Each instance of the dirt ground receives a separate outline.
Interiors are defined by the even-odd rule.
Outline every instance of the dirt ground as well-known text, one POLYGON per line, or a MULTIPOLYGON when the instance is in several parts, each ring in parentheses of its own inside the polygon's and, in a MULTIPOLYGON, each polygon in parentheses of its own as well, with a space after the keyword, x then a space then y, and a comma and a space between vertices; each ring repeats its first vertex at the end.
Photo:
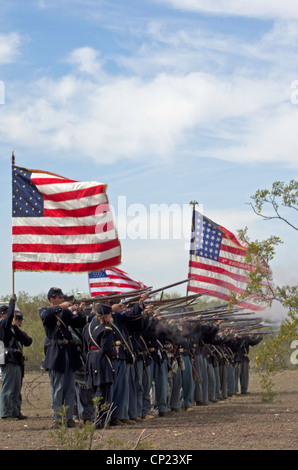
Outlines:
MULTIPOLYGON (((258 376, 251 371, 250 378, 249 395, 240 395, 203 407, 194 406, 190 412, 181 411, 177 414, 140 421, 135 424, 109 428, 104 431, 95 431, 92 449, 96 449, 100 445, 109 450, 126 449, 133 449, 140 438, 143 449, 164 450, 298 450, 298 371, 286 371, 275 377, 275 390, 277 394, 272 402, 263 402, 258 376)), ((28 420, 0 420, 0 450, 57 450, 58 446, 53 437, 51 403, 48 377, 46 371, 34 374, 26 373, 22 392, 23 398, 22 413, 28 416, 28 420)))

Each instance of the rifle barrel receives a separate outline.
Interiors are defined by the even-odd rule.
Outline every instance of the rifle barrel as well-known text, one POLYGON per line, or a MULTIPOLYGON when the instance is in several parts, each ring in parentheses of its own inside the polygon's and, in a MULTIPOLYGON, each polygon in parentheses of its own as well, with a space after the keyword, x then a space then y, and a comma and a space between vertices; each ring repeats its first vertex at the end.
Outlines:
POLYGON ((141 295, 142 293, 146 292, 152 288, 152 286, 148 287, 119 294, 111 295, 102 295, 90 298, 80 299, 80 302, 90 303, 97 302, 112 302, 118 300, 120 300, 127 297, 134 296, 137 294, 141 295))
POLYGON ((155 305, 159 305, 163 304, 163 306, 159 307, 160 311, 163 310, 167 309, 169 310, 177 305, 182 304, 180 303, 186 302, 186 304, 190 304, 192 302, 197 298, 205 294, 199 294, 195 294, 191 296, 185 296, 176 298, 164 299, 162 301, 158 300, 153 300, 149 299, 145 301, 146 303, 155 305))
MULTIPOLYGON (((237 314, 237 311, 238 313, 240 309, 236 308, 234 310, 228 309, 223 310, 223 306, 219 306, 218 308, 216 307, 212 307, 208 309, 192 310, 192 314, 193 313, 197 313, 205 317, 217 315, 217 316, 221 315, 225 315, 229 316, 233 314, 237 314)), ((165 317, 176 316, 191 312, 191 311, 185 312, 186 311, 172 313, 168 311, 163 313, 159 315, 157 314, 158 316, 165 317)), ((237 315, 252 315, 252 313, 241 312, 237 315)))
MULTIPOLYGON (((189 278, 188 278, 166 286, 153 290, 149 292, 147 292, 151 295, 159 292, 170 288, 181 284, 186 282, 190 282, 189 281, 194 278, 193 277, 189 278)), ((122 303, 127 303, 132 301, 140 299, 139 298, 139 296, 135 297, 133 297, 129 300, 122 303)))
POLYGON ((256 331, 249 332, 245 332, 245 331, 237 333, 236 331, 236 334, 241 335, 258 335, 256 336, 260 335, 271 334, 275 334, 279 332, 279 330, 271 330, 273 331, 269 331, 255 332, 256 331))
POLYGON ((193 277, 162 287, 154 290, 149 290, 153 287, 148 287, 137 290, 134 290, 126 293, 111 295, 105 295, 93 297, 92 298, 80 299, 80 302, 90 303, 97 302, 115 302, 122 300, 123 304, 139 300, 140 295, 143 293, 147 293, 151 295, 181 284, 190 281, 193 277), (124 301, 121 299, 125 299, 124 301))

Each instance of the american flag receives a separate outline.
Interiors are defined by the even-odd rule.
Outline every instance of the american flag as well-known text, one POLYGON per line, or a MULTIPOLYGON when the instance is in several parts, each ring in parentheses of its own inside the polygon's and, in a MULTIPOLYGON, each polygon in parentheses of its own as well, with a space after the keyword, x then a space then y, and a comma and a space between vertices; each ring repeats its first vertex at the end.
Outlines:
MULTIPOLYGON (((198 293, 203 293, 227 301, 231 300, 229 296, 230 290, 239 294, 243 294, 250 280, 247 274, 255 269, 255 267, 247 263, 245 259, 247 252, 247 247, 244 243, 239 241, 236 236, 225 228, 215 223, 198 212, 193 210, 192 229, 192 234, 190 250, 189 271, 189 278, 194 276, 194 280, 189 281, 188 291, 198 293)), ((238 305, 253 310, 264 310, 267 306, 265 303, 257 302, 253 299, 246 301, 237 301, 238 305)))
POLYGON ((44 271, 87 272, 121 264, 121 249, 114 225, 106 193, 106 185, 95 181, 82 182, 71 180, 55 174, 38 170, 32 170, 12 165, 12 234, 13 270, 20 271, 44 271))
POLYGON ((128 292, 135 290, 141 289, 146 287, 146 285, 136 279, 133 278, 125 272, 117 268, 114 267, 109 269, 104 269, 100 271, 95 271, 88 274, 90 294, 92 298, 99 295, 118 294, 128 292))

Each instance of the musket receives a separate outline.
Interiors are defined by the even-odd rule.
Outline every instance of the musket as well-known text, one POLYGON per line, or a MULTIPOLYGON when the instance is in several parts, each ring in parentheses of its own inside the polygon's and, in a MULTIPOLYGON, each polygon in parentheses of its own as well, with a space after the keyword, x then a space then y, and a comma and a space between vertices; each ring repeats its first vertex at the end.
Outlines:
POLYGON ((151 295, 181 284, 190 281, 193 277, 163 287, 158 289, 152 290, 152 286, 144 288, 137 290, 130 291, 125 293, 112 295, 102 295, 90 298, 80 299, 80 302, 88 303, 99 302, 106 302, 113 303, 111 302, 117 303, 121 301, 124 304, 132 302, 139 300, 141 294, 146 293, 151 295))
POLYGON ((136 296, 136 294, 142 295, 140 294, 145 293, 152 288, 152 286, 144 288, 140 289, 131 291, 125 293, 112 295, 101 295, 90 298, 80 299, 79 302, 89 303, 98 302, 115 302, 116 303, 120 301, 124 298, 126 298, 132 296, 136 296))
POLYGON ((240 312, 239 314, 242 315, 251 315, 251 313, 247 313, 242 311, 241 309, 236 307, 232 309, 230 308, 224 307, 226 308, 220 307, 213 307, 213 308, 201 310, 201 314, 205 316, 220 315, 235 315, 239 313, 236 312, 240 312))
MULTIPOLYGON (((217 312, 215 311, 211 313, 212 312, 207 312, 204 310, 188 310, 190 311, 185 311, 172 313, 170 312, 161 314, 157 313, 154 315, 163 318, 169 318, 167 319, 174 318, 180 316, 191 315, 200 317, 201 315, 202 317, 202 321, 208 320, 212 320, 213 318, 220 319, 228 318, 232 318, 236 321, 235 317, 231 317, 232 314, 231 311, 217 312)), ((235 313, 235 315, 248 315, 245 313, 235 313)))
POLYGON ((242 321, 253 321, 251 320, 258 321, 262 319, 255 317, 247 318, 248 314, 249 315, 253 315, 252 314, 243 312, 243 313, 239 312, 241 313, 234 312, 236 313, 231 313, 230 311, 226 311, 224 312, 220 312, 213 314, 208 314, 210 313, 203 315, 203 319, 207 319, 215 317, 219 317, 224 320, 225 319, 227 319, 233 321, 241 320, 242 321), (242 318, 245 317, 247 317, 246 318, 242 318))
POLYGON ((234 305, 233 309, 231 308, 229 304, 222 304, 214 306, 213 306, 203 310, 206 312, 222 310, 236 311, 243 310, 241 307, 235 307, 234 305))
MULTIPOLYGON (((248 324, 241 324, 229 325, 231 330, 235 333, 239 333, 243 331, 246 332, 259 329, 263 329, 265 326, 261 323, 252 323, 248 324)), ((220 325, 222 326, 222 329, 225 329, 227 326, 220 325)))
MULTIPOLYGON (((120 303, 125 304, 139 300, 141 294, 145 293, 152 294, 182 283, 188 281, 189 279, 170 285, 158 289, 152 290, 152 286, 144 288, 137 290, 130 291, 125 293, 112 295, 100 295, 92 298, 80 299, 80 302, 90 303, 97 302, 120 303)), ((158 300, 154 301, 149 299, 150 300, 146 300, 146 304, 154 303, 158 304, 161 302, 170 302, 174 300, 172 299, 158 300)))
POLYGON ((158 309, 162 310, 166 310, 165 309, 169 310, 177 305, 179 305, 184 302, 186 302, 186 306, 190 304, 199 297, 205 294, 199 294, 195 294, 191 296, 186 296, 175 298, 166 299, 160 300, 147 300, 146 303, 156 305, 163 305, 158 309))
POLYGON ((222 323, 220 326, 220 331, 222 331, 226 329, 229 329, 233 331, 234 333, 238 332, 247 331, 245 332, 250 331, 258 329, 263 329, 264 327, 264 325, 260 324, 249 324, 251 325, 235 324, 228 323, 224 325, 222 323))
POLYGON ((259 318, 258 319, 254 318, 249 319, 245 318, 241 318, 225 317, 220 317, 225 323, 225 321, 239 323, 239 322, 243 322, 246 324, 253 324, 251 323, 257 324, 261 323, 263 320, 259 318))
POLYGON ((238 333, 237 332, 233 334, 242 335, 258 335, 256 336, 260 335, 273 334, 279 333, 279 330, 271 330, 273 331, 268 331, 254 332, 256 331, 248 332, 244 332, 246 331, 238 333))
POLYGON ((161 314, 157 313, 153 315, 164 319, 169 319, 182 316, 193 316, 196 314, 200 314, 196 316, 201 316, 201 312, 200 310, 188 310, 190 311, 186 311, 171 313, 167 313, 161 314))
POLYGON ((230 329, 234 331, 246 331, 256 329, 260 329, 264 328, 264 325, 260 324, 244 324, 246 325, 240 324, 234 324, 228 323, 224 325, 222 323, 220 330, 221 328, 221 331, 225 329, 230 329))
POLYGON ((188 322, 198 322, 202 321, 215 322, 220 321, 222 322, 221 327, 221 329, 225 329, 227 327, 232 325, 236 327, 237 325, 242 328, 244 327, 242 326, 258 326, 259 325, 258 321, 257 323, 245 323, 244 325, 241 323, 242 324, 237 323, 242 321, 242 319, 235 320, 235 319, 224 318, 222 317, 216 316, 209 318, 202 317, 198 316, 193 318, 192 319, 190 315, 190 318, 186 318, 187 323, 188 322))
POLYGON ((161 314, 158 312, 153 314, 155 315, 152 316, 159 317, 164 319, 168 319, 177 317, 185 315, 194 315, 194 314, 199 311, 181 311, 183 312, 165 313, 161 314))
MULTIPOLYGON (((192 279, 194 279, 194 277, 191 277, 175 283, 159 288, 148 292, 148 294, 152 295, 154 294, 170 288, 174 287, 183 283, 188 282, 192 279)), ((135 296, 137 297, 133 297, 122 302, 123 304, 135 301, 139 299, 139 296, 135 296)))
MULTIPOLYGON (((242 316, 244 314, 240 308, 236 307, 232 309, 228 307, 225 305, 218 305, 220 306, 211 307, 206 309, 194 310, 192 311, 195 312, 201 312, 199 313, 203 315, 220 314, 232 314, 241 311, 242 316)), ((168 315, 172 315, 172 314, 169 310, 171 309, 168 309, 168 311, 160 315, 164 316, 168 315)), ((245 313, 248 314, 252 314, 250 313, 245 313)), ((180 312, 176 312, 174 313, 178 313, 180 312)))

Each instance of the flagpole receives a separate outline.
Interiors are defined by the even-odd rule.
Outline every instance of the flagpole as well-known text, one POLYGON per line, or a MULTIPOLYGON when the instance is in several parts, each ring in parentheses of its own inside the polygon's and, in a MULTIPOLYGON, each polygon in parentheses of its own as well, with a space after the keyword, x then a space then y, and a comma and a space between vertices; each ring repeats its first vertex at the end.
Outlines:
MULTIPOLYGON (((194 233, 193 218, 196 204, 197 206, 198 204, 198 202, 194 200, 190 202, 189 205, 193 207, 193 209, 191 217, 192 222, 191 225, 191 239, 194 233)), ((191 276, 191 271, 190 264, 191 258, 191 254, 189 251, 189 263, 188 274, 188 278, 192 277, 191 276)), ((188 296, 188 290, 189 284, 187 284, 187 289, 186 296, 188 296)))
MULTIPOLYGON (((14 296, 15 292, 15 272, 13 268, 12 269, 12 293, 14 296)), ((11 162, 13 168, 15 165, 15 159, 14 150, 12 150, 12 153, 11 162)))

